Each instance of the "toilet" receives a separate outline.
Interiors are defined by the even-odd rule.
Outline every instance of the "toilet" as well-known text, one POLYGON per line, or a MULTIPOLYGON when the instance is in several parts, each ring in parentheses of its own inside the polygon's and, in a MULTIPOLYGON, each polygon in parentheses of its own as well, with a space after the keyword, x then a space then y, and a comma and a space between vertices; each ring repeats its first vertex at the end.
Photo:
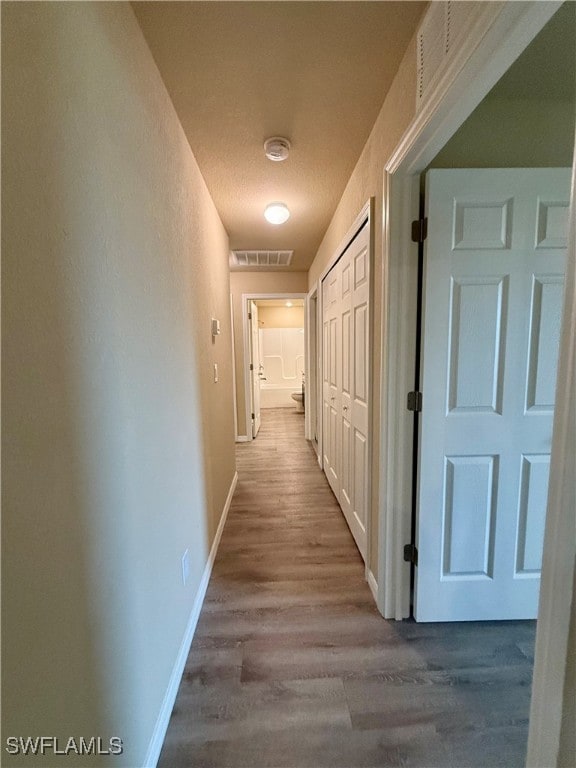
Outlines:
POLYGON ((303 392, 295 392, 291 394, 292 399, 296 401, 296 408, 297 412, 304 412, 303 396, 303 392))

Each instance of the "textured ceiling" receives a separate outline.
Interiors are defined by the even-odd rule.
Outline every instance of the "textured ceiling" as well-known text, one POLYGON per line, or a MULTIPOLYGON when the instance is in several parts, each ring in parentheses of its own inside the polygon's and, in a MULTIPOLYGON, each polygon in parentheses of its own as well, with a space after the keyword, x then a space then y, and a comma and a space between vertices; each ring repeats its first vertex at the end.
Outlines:
POLYGON ((133 7, 228 234, 231 249, 294 249, 290 270, 306 270, 311 263, 351 173, 370 132, 406 48, 427 3, 416 2, 133 2, 133 7), (279 135, 288 137, 293 145, 289 159, 281 163, 267 161, 263 148, 265 138, 279 135), (267 223, 262 216, 266 204, 277 199, 287 203, 292 215, 286 224, 276 227, 267 223))

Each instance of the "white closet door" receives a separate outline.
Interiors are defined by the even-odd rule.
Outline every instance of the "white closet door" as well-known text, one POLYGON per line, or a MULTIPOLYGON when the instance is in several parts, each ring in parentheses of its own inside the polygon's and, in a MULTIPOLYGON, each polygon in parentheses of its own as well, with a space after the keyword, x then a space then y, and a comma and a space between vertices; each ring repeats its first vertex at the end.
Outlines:
POLYGON ((339 311, 339 270, 333 268, 323 282, 323 467, 335 495, 340 498, 340 460, 341 446, 339 436, 338 423, 340 408, 341 374, 341 329, 339 311))
POLYGON ((342 436, 343 452, 347 457, 347 472, 346 485, 342 484, 343 511, 362 557, 366 560, 366 533, 368 500, 369 420, 369 248, 368 227, 366 223, 342 258, 342 304, 341 308, 343 352, 342 379, 342 436))
POLYGON ((362 557, 366 559, 366 525, 368 494, 369 364, 369 269, 368 228, 367 223, 323 281, 323 347, 324 351, 323 392, 323 462, 326 475, 339 502, 362 557))
POLYGON ((351 529, 354 490, 353 485, 354 478, 352 452, 353 445, 352 434, 352 398, 353 376, 352 355, 353 351, 352 340, 352 287, 351 272, 352 268, 349 249, 343 255, 335 267, 339 272, 340 301, 338 309, 341 328, 341 386, 340 409, 338 417, 338 428, 341 445, 342 466, 340 474, 340 488, 339 501, 347 521, 351 529))
POLYGON ((570 174, 566 169, 493 170, 434 170, 427 175, 426 196, 428 238, 426 243, 423 344, 423 401, 420 462, 415 615, 418 622, 534 618, 537 613, 562 300, 570 174))

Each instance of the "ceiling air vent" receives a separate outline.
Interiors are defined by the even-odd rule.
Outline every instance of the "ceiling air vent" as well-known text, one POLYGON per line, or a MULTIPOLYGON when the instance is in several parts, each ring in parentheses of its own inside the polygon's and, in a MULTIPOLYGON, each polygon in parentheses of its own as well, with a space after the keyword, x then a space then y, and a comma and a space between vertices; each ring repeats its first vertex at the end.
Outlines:
POLYGON ((233 268, 263 268, 267 269, 287 266, 291 263, 293 252, 292 250, 232 250, 230 256, 230 266, 233 268))

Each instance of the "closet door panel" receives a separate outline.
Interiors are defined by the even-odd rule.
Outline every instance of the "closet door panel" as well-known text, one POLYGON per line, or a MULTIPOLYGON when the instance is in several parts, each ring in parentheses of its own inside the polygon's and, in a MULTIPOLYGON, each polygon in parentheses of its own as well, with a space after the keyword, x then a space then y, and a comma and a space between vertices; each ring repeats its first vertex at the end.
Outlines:
POLYGON ((324 471, 337 498, 362 557, 366 558, 366 525, 367 517, 369 445, 369 330, 369 294, 370 276, 369 272, 368 227, 367 223, 323 281, 324 306, 323 310, 324 398, 323 419, 324 471))
POLYGON ((323 467, 333 491, 338 499, 340 496, 340 483, 341 443, 339 417, 339 407, 341 384, 341 320, 339 315, 340 271, 332 270, 327 276, 323 284, 323 325, 324 329, 323 338, 324 371, 323 380, 323 467))

